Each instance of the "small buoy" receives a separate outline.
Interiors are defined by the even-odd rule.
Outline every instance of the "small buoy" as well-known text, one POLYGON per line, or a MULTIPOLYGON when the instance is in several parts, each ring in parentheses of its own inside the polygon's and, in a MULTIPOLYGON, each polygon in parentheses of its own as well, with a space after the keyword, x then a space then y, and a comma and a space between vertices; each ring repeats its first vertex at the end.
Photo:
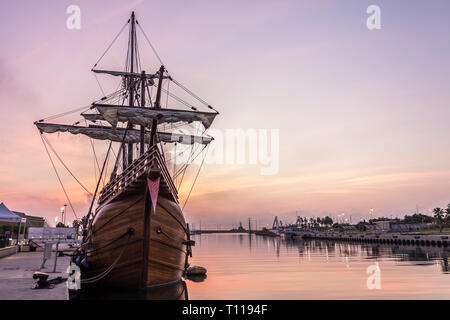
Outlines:
POLYGON ((189 267, 186 272, 187 275, 190 276, 206 275, 207 270, 206 269, 206 268, 199 266, 191 266, 193 267, 189 267))
POLYGON ((195 282, 203 282, 207 277, 207 275, 205 274, 201 275, 187 275, 187 279, 192 281, 195 282))

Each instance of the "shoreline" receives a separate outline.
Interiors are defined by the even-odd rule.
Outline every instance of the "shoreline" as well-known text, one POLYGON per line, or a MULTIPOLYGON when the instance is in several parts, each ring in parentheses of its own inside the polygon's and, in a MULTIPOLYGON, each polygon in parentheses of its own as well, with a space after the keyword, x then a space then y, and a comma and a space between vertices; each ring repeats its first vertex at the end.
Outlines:
POLYGON ((304 232, 301 234, 295 234, 291 237, 295 239, 301 238, 304 239, 316 239, 340 241, 353 242, 365 242, 369 243, 392 244, 423 246, 433 246, 446 248, 450 246, 450 235, 446 234, 440 235, 409 234, 395 233, 367 234, 359 233, 350 234, 331 232, 321 232, 317 233, 313 232, 304 232))

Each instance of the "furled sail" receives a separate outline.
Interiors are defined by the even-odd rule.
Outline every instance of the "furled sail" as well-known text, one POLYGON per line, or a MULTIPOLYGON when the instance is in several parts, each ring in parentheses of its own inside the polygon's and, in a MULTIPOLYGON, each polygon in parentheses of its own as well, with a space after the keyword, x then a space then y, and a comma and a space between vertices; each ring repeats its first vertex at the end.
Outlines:
MULTIPOLYGON (((40 131, 46 133, 67 132, 74 134, 82 134, 98 140, 110 140, 115 142, 136 143, 140 142, 140 131, 135 129, 116 128, 101 126, 88 126, 90 127, 57 124, 36 122, 35 124, 40 131), (124 139, 125 130, 127 130, 125 138, 124 139)), ((157 135, 159 141, 166 142, 175 142, 183 144, 189 144, 198 143, 208 145, 214 138, 207 136, 199 136, 176 133, 158 132, 157 135)), ((150 132, 146 130, 145 137, 146 142, 150 140, 150 132)))
POLYGON ((182 121, 190 123, 194 121, 200 121, 206 129, 210 127, 218 113, 214 112, 205 112, 185 110, 167 109, 161 109, 137 107, 130 107, 114 105, 100 104, 94 104, 95 108, 98 110, 99 114, 93 114, 83 113, 82 116, 89 121, 105 120, 113 126, 116 126, 118 122, 129 122, 133 124, 140 125, 147 127, 151 127, 153 119, 157 119, 159 123, 172 123, 182 121))
MULTIPOLYGON (((94 73, 98 73, 107 74, 115 76, 125 76, 142 77, 142 75, 143 74, 134 72, 135 73, 129 72, 120 71, 100 70, 96 70, 92 69, 92 70, 94 73)), ((159 74, 157 73, 153 74, 145 74, 144 77, 148 79, 150 79, 159 78, 159 74)), ((163 76, 164 79, 168 79, 170 77, 168 76, 163 76)))

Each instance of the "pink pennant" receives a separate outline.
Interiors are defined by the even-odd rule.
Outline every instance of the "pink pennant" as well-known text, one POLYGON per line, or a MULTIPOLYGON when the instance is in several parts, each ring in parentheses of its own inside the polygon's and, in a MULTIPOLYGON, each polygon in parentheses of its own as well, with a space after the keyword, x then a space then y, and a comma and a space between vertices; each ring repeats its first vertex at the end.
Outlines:
POLYGON ((160 178, 161 177, 156 178, 158 179, 152 180, 149 178, 147 178, 147 181, 150 195, 154 212, 156 213, 156 206, 159 192, 160 178))

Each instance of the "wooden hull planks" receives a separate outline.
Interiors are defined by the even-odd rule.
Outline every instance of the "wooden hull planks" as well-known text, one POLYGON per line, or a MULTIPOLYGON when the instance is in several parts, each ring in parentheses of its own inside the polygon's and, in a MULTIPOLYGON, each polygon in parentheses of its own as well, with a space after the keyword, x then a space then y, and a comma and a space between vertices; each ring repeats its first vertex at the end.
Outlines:
POLYGON ((187 253, 186 243, 187 237, 187 227, 180 208, 177 203, 161 196, 158 197, 156 212, 149 205, 146 210, 152 212, 146 217, 145 198, 142 194, 109 203, 102 207, 94 223, 89 256, 90 267, 88 272, 83 273, 83 278, 93 278, 106 270, 121 256, 114 268, 103 278, 95 284, 102 286, 128 288, 144 288, 177 281, 181 279, 184 273, 187 253), (134 233, 128 237, 127 231, 134 228, 134 233))

